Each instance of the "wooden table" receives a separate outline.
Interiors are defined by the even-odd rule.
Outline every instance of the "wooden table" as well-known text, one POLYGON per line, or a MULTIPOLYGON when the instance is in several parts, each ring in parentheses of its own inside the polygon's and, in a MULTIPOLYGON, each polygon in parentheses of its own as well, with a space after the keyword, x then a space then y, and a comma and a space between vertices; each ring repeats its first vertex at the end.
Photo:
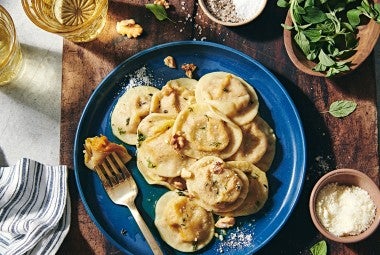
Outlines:
MULTIPOLYGON (((319 177, 332 169, 345 167, 359 169, 367 174, 379 185, 378 129, 377 120, 375 75, 373 55, 368 58, 359 69, 349 75, 333 80, 306 75, 297 70, 290 61, 285 51, 281 23, 285 20, 286 10, 277 7, 275 1, 269 1, 262 15, 255 21, 245 26, 233 28, 224 27, 211 22, 198 6, 197 1, 170 0, 171 7, 167 13, 176 23, 168 21, 158 21, 143 5, 149 1, 137 1, 115 0, 109 2, 109 12, 106 27, 99 38, 92 42, 75 44, 68 41, 64 41, 63 63, 61 133, 61 163, 73 168, 73 142, 78 121, 85 104, 94 89, 105 76, 120 63, 135 53, 161 43, 182 40, 205 40, 227 45, 243 52, 260 62, 276 75, 294 101, 302 120, 306 136, 308 161, 306 179, 300 199, 293 213, 283 228, 258 254, 309 254, 309 248, 318 241, 324 239, 313 226, 308 209, 308 200, 311 189, 319 177), (117 34, 115 30, 116 21, 133 17, 144 29, 143 35, 136 39, 128 39, 117 34), (335 118, 326 112, 332 102, 342 99, 355 100, 358 104, 357 110, 347 118, 335 118)), ((122 254, 109 243, 92 222, 83 207, 75 183, 73 171, 71 171, 69 181, 72 204, 72 216, 71 229, 58 254, 122 254)), ((328 241, 328 254, 350 254, 376 254, 380 249, 380 229, 368 239, 355 244, 341 244, 328 241)))

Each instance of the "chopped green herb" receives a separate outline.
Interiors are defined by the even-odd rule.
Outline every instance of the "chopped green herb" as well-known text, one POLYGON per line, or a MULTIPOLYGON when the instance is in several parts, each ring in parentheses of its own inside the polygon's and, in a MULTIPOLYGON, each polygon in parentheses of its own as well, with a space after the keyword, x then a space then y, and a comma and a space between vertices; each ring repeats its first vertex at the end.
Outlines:
POLYGON ((186 196, 186 194, 182 191, 177 191, 177 194, 180 196, 186 196))
POLYGON ((127 118, 126 121, 126 125, 128 126, 130 122, 130 118, 127 118))
POLYGON ((143 142, 146 138, 147 137, 143 134, 139 132, 138 131, 137 138, 137 143, 138 141, 137 146, 138 148, 141 144, 141 142, 143 142))
POLYGON ((147 159, 147 164, 148 168, 154 168, 157 166, 152 162, 149 160, 151 159, 147 159))
POLYGON ((222 144, 220 142, 214 141, 216 142, 213 142, 209 145, 211 146, 218 147, 222 144))
POLYGON ((119 127, 118 126, 118 131, 120 135, 126 134, 126 131, 119 127))
POLYGON ((199 242, 195 241, 193 243, 193 249, 195 252, 198 248, 198 243, 199 242))

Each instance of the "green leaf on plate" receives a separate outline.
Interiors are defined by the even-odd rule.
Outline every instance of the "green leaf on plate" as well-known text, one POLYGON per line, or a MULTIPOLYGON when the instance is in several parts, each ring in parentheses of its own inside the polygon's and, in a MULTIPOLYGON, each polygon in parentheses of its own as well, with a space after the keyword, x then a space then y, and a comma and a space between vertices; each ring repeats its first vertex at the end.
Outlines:
POLYGON ((310 248, 310 252, 314 255, 327 255, 327 246, 326 241, 322 240, 315 244, 310 248))
POLYGON ((341 100, 333 102, 330 106, 329 111, 329 112, 332 116, 340 118, 341 117, 345 117, 352 113, 356 109, 357 105, 355 102, 346 100, 341 100))

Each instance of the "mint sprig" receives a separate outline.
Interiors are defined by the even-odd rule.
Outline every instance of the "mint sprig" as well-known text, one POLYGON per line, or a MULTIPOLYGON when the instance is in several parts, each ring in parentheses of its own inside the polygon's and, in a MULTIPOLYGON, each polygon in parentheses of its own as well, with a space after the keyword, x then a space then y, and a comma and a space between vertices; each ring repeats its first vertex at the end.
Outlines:
POLYGON ((292 21, 292 26, 286 26, 283 24, 284 29, 294 30, 294 40, 308 60, 316 62, 313 70, 317 72, 324 72, 327 78, 350 70, 351 63, 347 59, 355 53, 358 42, 357 35, 358 31, 357 27, 361 24, 362 16, 373 19, 380 24, 380 3, 373 4, 366 0, 336 0, 332 1, 324 0, 277 0, 277 6, 284 8, 288 8, 292 21))

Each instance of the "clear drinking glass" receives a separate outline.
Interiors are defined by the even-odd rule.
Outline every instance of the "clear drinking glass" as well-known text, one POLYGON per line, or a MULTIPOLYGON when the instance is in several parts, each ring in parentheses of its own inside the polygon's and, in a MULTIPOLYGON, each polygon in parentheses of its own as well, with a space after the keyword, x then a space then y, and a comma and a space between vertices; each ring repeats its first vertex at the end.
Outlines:
POLYGON ((108 7, 108 0, 22 0, 22 3, 25 13, 34 24, 46 31, 57 34, 73 42, 86 42, 94 40, 100 33, 104 27, 106 22, 108 7))
POLYGON ((22 55, 21 48, 16 36, 16 32, 12 18, 4 7, 0 5, 0 86, 8 83, 15 79, 18 75, 22 66, 22 55))

